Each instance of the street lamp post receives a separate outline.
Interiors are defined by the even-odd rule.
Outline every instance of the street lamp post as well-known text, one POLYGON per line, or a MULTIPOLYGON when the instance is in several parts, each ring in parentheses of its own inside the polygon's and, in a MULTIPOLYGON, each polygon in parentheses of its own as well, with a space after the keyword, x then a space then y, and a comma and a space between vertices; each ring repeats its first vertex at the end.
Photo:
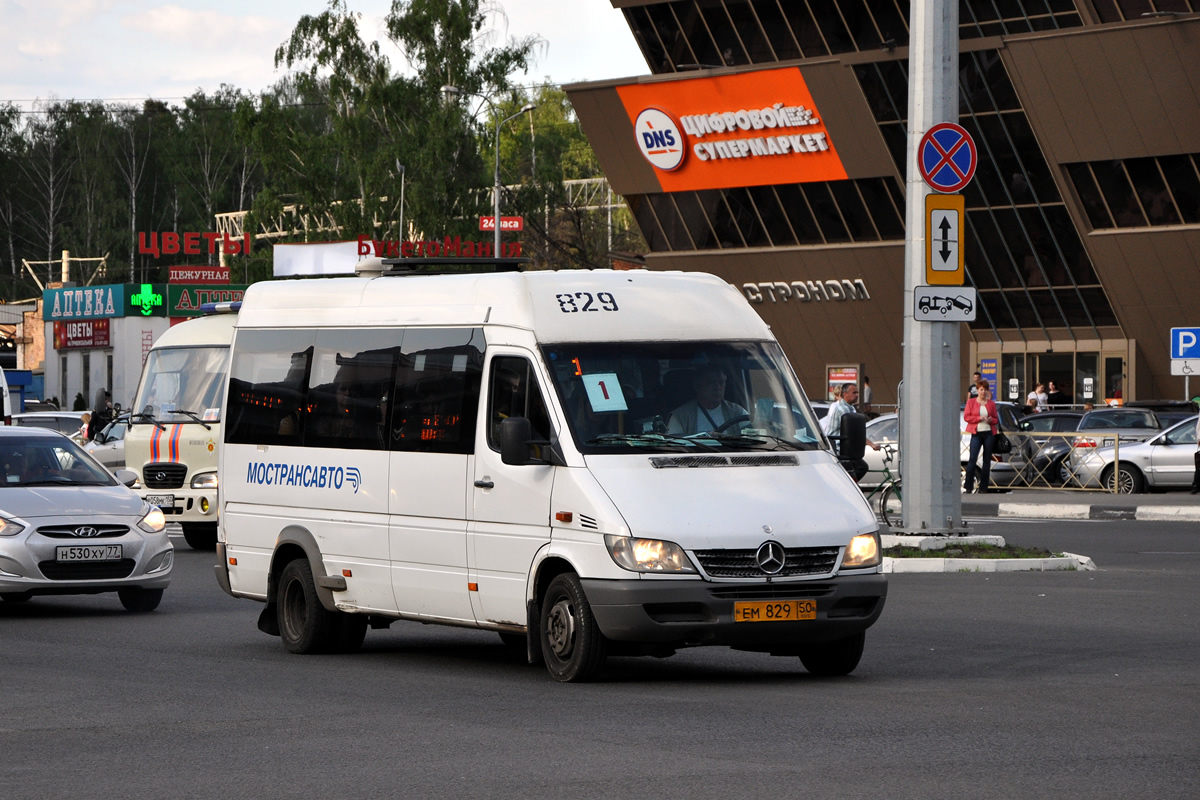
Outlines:
POLYGON ((494 140, 495 148, 495 157, 493 199, 494 257, 500 257, 501 241, 501 222, 500 199, 502 186, 500 178, 500 167, 499 138, 501 127, 506 123, 524 114, 532 111, 536 108, 536 104, 527 104, 514 114, 504 118, 500 118, 498 109, 488 96, 466 91, 450 85, 441 87, 441 92, 445 95, 469 95, 483 99, 490 106, 497 117, 494 140))
POLYGON ((502 125, 526 113, 533 111, 537 107, 533 104, 527 104, 516 113, 497 122, 495 133, 494 206, 493 210, 494 222, 494 257, 501 257, 501 223, 500 200, 501 189, 500 170, 499 136, 502 125))

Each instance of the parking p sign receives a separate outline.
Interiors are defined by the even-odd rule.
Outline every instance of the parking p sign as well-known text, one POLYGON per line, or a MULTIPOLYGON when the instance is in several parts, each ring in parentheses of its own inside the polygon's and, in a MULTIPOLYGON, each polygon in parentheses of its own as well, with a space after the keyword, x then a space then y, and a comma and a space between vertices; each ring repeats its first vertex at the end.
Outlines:
POLYGON ((1171 358, 1175 360, 1184 359, 1200 359, 1200 328, 1171 328, 1171 358))

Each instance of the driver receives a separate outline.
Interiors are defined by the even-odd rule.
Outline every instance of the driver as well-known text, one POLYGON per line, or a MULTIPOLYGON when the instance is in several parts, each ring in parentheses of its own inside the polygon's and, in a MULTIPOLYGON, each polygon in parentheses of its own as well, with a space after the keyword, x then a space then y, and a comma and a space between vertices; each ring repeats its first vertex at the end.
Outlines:
POLYGON ((688 401, 671 412, 668 433, 674 435, 690 435, 702 432, 715 431, 749 421, 748 411, 737 404, 724 399, 727 376, 719 366, 710 363, 695 370, 692 383, 695 399, 688 401))

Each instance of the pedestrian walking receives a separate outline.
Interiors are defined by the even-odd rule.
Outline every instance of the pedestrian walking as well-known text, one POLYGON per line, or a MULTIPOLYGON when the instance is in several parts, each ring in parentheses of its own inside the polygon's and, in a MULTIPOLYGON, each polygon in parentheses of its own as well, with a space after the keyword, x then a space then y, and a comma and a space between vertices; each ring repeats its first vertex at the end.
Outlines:
POLYGON ((964 419, 971 437, 964 487, 966 493, 974 492, 976 484, 977 459, 982 451, 982 459, 978 487, 981 494, 989 491, 990 469, 996 432, 999 426, 998 412, 992 398, 988 381, 981 379, 977 385, 977 397, 968 399, 964 411, 964 419))

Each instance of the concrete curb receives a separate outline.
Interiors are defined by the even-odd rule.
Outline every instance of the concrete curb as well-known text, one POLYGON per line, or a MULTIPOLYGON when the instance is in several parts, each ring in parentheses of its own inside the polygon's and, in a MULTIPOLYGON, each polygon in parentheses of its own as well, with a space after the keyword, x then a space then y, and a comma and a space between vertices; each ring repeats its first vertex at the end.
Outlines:
POLYGON ((1089 557, 1067 553, 1061 558, 1029 559, 981 559, 959 558, 908 558, 900 559, 884 557, 883 573, 942 573, 977 572, 1061 571, 1065 570, 1082 571, 1093 571, 1097 569, 1089 557))
POLYGON ((1070 505, 1062 504, 963 502, 963 515, 969 517, 1096 520, 1183 521, 1200 521, 1200 506, 1175 506, 1149 505, 1120 507, 1089 504, 1070 505))

